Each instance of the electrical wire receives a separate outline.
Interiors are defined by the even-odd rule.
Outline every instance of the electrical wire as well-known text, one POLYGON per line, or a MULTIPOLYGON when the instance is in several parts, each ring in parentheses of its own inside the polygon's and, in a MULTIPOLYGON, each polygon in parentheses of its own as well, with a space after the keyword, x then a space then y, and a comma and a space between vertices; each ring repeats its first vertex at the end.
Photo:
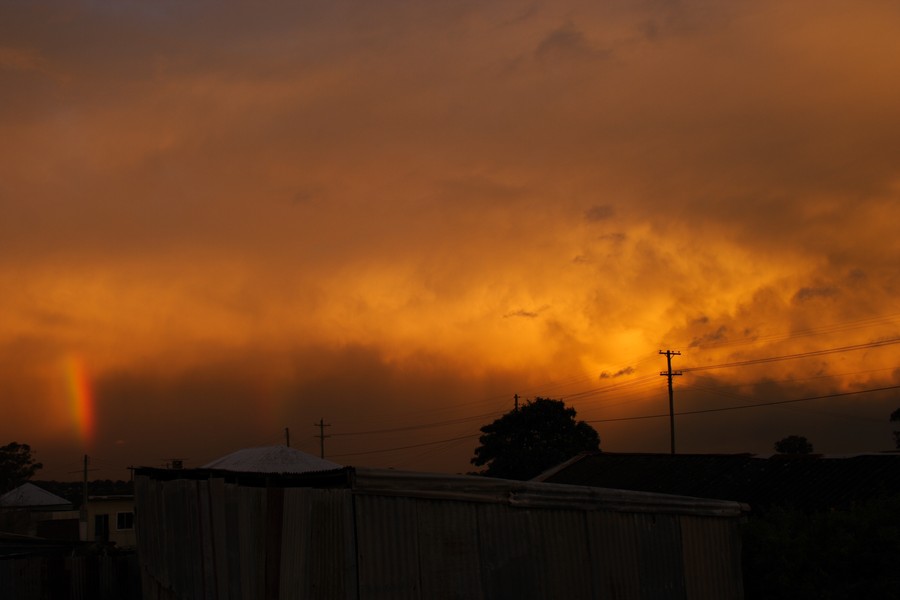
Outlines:
POLYGON ((837 333, 877 325, 888 324, 895 325, 900 317, 900 313, 890 313, 890 314, 837 323, 829 325, 784 333, 777 333, 760 336, 755 336, 706 344, 691 344, 687 346, 708 349, 745 345, 763 342, 772 342, 832 333, 837 333))
MULTIPOLYGON (((900 385, 893 385, 884 387, 861 390, 809 397, 736 406, 674 412, 675 416, 702 414, 748 409, 788 404, 824 399, 842 397, 860 394, 886 391, 900 389, 900 385)), ((590 420, 585 422, 592 423, 625 421, 642 420, 647 419, 669 417, 669 412, 664 414, 646 415, 630 417, 590 420)))
MULTIPOLYGON (((560 397, 567 402, 577 400, 579 409, 604 408, 637 402, 652 387, 651 383, 658 375, 654 373, 625 381, 575 391, 560 397), (616 393, 616 402, 610 402, 598 397, 616 393)), ((785 355, 680 369, 684 373, 738 367, 812 357, 884 346, 900 343, 900 337, 866 343, 785 355)), ((785 334, 776 334, 701 346, 705 348, 717 348, 766 341, 775 341, 844 331, 882 323, 894 323, 893 319, 900 316, 893 314, 847 322, 785 334)), ((331 437, 369 435, 406 432, 459 425, 504 414, 509 409, 503 408, 488 413, 427 423, 358 431, 332 433, 331 437)), ((476 438, 480 433, 398 447, 333 455, 339 457, 384 453, 447 444, 445 448, 436 448, 432 451, 442 452, 462 440, 476 438)), ((786 404, 894 388, 888 387, 876 389, 766 403, 692 411, 683 411, 675 414, 684 415, 697 414, 786 404)), ((526 398, 531 395, 549 397, 548 392, 592 380, 593 376, 580 376, 529 388, 520 397, 526 398)), ((501 401, 508 402, 509 397, 503 393, 476 400, 429 409, 415 414, 432 413, 474 405, 497 404, 501 401)), ((613 419, 586 420, 591 423, 666 417, 670 415, 665 414, 613 419)), ((649 357, 632 360, 617 372, 650 361, 649 357)), ((698 386, 698 391, 712 391, 698 386)), ((746 398, 734 395, 737 399, 746 400, 746 398)))
POLYGON ((415 454, 398 461, 392 461, 394 467, 400 467, 419 463, 422 459, 427 457, 429 458, 437 454, 442 454, 459 445, 470 438, 464 437, 447 442, 442 446, 436 446, 427 450, 415 453, 415 454))
POLYGON ((494 416, 500 416, 507 411, 493 411, 493 412, 455 419, 418 425, 407 426, 384 429, 351 432, 335 433, 330 434, 330 437, 380 434, 423 429, 455 424, 459 424, 494 416))
MULTIPOLYGON (((335 432, 330 436, 345 436, 392 433, 459 424, 466 421, 502 414, 509 409, 501 408, 501 401, 505 407, 510 397, 505 394, 497 394, 473 400, 451 404, 445 403, 438 407, 406 413, 406 417, 436 413, 475 405, 482 406, 498 406, 495 411, 470 417, 463 417, 421 425, 417 424, 395 427, 387 427, 355 432, 335 432)), ((568 401, 617 392, 639 391, 635 388, 644 386, 656 377, 656 373, 625 381, 575 391, 571 393, 551 393, 579 383, 593 380, 593 376, 578 376, 521 390, 520 398, 557 396, 568 401)), ((704 348, 718 348, 764 341, 775 341, 843 331, 884 323, 894 323, 894 319, 900 318, 898 313, 845 322, 783 334, 775 334, 700 346, 704 348)), ((810 357, 899 343, 900 337, 871 343, 795 354, 710 365, 682 368, 682 373, 697 372, 722 368, 736 367, 810 357)), ((621 371, 650 361, 651 356, 633 358, 626 365, 614 370, 621 371)), ((606 406, 628 403, 620 401, 606 406)))
POLYGON ((423 447, 466 439, 475 438, 480 437, 481 433, 477 434, 472 434, 441 440, 432 441, 423 443, 391 448, 339 454, 331 454, 330 457, 337 458, 349 456, 357 456, 390 452, 423 447))
MULTIPOLYGON (((770 357, 683 369, 682 372, 695 372, 715 369, 789 360, 894 344, 900 342, 900 338, 880 341, 782 356, 770 357)), ((424 424, 353 432, 332 433, 330 437, 362 435, 374 435, 410 431, 461 424, 485 418, 500 416, 507 411, 502 410, 471 416, 424 424)), ((654 374, 639 377, 629 381, 591 388, 566 395, 564 399, 568 401, 588 398, 592 396, 637 388, 633 392, 643 392, 649 382, 658 376, 654 374)), ((613 403, 603 403, 604 407, 616 406, 637 401, 636 397, 634 400, 623 400, 613 403)), ((585 404, 597 406, 595 402, 589 401, 585 404)), ((579 408, 584 408, 585 402, 580 402, 579 408)), ((588 422, 603 422, 601 419, 588 422)))

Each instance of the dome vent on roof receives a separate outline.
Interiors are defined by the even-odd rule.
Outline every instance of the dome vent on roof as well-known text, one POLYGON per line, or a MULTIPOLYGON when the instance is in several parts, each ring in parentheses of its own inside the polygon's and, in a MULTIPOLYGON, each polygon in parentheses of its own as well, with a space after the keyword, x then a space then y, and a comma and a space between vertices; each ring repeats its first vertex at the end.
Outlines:
POLYGON ((329 471, 344 468, 341 465, 286 446, 270 446, 244 449, 232 453, 203 465, 202 468, 216 469, 239 472, 286 473, 299 473, 329 471))

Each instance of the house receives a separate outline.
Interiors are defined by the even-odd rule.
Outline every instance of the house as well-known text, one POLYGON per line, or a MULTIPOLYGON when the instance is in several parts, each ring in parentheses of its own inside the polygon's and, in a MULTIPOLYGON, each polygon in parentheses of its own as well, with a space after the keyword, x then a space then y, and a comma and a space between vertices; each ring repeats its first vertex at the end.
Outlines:
POLYGON ((57 540, 79 540, 79 513, 69 501, 29 482, 22 485, 0 496, 0 531, 57 540))
POLYGON ((123 549, 135 548, 136 544, 134 525, 134 495, 109 495, 107 496, 90 496, 87 505, 87 540, 99 542, 110 542, 123 549))
POLYGON ((82 511, 68 500, 31 483, 26 483, 0 497, 0 531, 49 539, 114 543, 121 549, 135 548, 134 519, 134 496, 127 494, 93 495, 88 497, 85 526, 81 526, 82 511))
POLYGON ((120 551, 119 548, 135 547, 133 497, 91 496, 86 506, 90 522, 86 523, 82 534, 81 510, 75 508, 72 502, 29 482, 0 497, 0 598, 114 598, 124 600, 140 598, 140 580, 135 552, 120 551))
POLYGON ((545 597, 625 599, 638 597, 723 600, 743 598, 738 524, 745 507, 735 502, 566 485, 352 467, 329 468, 311 457, 270 449, 250 449, 195 470, 137 469, 135 480, 136 528, 144 597, 176 598, 482 598, 545 597), (235 459, 258 459, 270 453, 278 462, 255 465, 255 470, 241 470, 249 464, 235 459))
POLYGON ((800 455, 774 455, 770 457, 760 457, 749 454, 676 454, 616 453, 599 451, 582 453, 536 477, 533 481, 603 487, 738 501, 747 504, 755 510, 764 510, 770 507, 798 508, 807 511, 841 509, 879 497, 900 494, 900 453, 882 453, 847 456, 800 455))

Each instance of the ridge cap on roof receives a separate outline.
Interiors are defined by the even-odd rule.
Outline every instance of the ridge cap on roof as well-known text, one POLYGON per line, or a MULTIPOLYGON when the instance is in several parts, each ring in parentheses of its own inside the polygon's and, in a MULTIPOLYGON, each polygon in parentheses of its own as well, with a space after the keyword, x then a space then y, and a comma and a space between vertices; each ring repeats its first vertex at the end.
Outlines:
POLYGON ((601 449, 596 451, 584 451, 574 456, 566 461, 548 469, 534 477, 529 481, 539 482, 543 482, 557 473, 590 456, 602 453, 601 449))

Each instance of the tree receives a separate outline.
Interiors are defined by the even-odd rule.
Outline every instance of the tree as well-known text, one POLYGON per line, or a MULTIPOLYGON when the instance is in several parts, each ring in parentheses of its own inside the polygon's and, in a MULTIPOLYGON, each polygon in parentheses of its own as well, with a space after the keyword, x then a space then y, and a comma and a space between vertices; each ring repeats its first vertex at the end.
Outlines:
POLYGON ((488 465, 480 474, 491 477, 521 480, 529 479, 583 451, 595 451, 599 449, 600 440, 596 431, 584 421, 576 421, 576 411, 559 400, 538 398, 526 403, 517 410, 510 411, 495 421, 481 428, 480 444, 470 462, 477 466, 488 465))
POLYGON ((775 451, 781 454, 802 455, 811 454, 814 450, 812 445, 805 436, 790 435, 775 443, 774 447, 775 451))
POLYGON ((0 448, 0 493, 4 493, 28 481, 43 465, 35 460, 29 445, 12 442, 0 448))
MULTIPOLYGON (((891 414, 890 419, 891 422, 900 422, 900 407, 891 414)), ((893 433, 896 449, 900 449, 900 431, 896 430, 893 433)))

